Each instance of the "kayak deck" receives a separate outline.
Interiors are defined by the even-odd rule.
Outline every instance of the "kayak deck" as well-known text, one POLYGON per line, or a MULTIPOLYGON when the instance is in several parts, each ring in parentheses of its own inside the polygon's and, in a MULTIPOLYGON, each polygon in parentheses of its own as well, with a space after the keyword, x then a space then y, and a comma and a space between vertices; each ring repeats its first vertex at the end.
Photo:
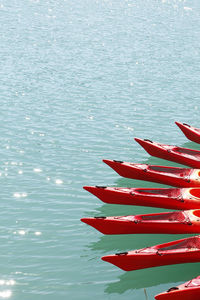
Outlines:
POLYGON ((176 124, 181 130, 188 139, 196 143, 200 144, 200 129, 198 128, 196 128, 185 123, 175 122, 176 124))
POLYGON ((200 187, 200 169, 194 169, 175 167, 162 166, 142 164, 137 164, 120 161, 112 160, 102 160, 117 172, 121 176, 134 179, 155 182, 178 187, 200 187))

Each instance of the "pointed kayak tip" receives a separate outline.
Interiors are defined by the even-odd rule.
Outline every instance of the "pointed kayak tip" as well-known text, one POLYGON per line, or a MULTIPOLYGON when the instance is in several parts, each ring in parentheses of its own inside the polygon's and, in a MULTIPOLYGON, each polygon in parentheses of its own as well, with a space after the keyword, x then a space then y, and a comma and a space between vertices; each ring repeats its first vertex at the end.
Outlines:
POLYGON ((107 164, 113 163, 113 160, 105 159, 102 160, 102 161, 107 164))
POLYGON ((142 139, 135 137, 134 140, 139 143, 139 142, 143 140, 144 139, 142 139))
POLYGON ((100 217, 92 217, 86 218, 82 218, 81 221, 88 225, 89 225, 94 228, 100 232, 104 234, 109 234, 109 232, 106 228, 105 224, 104 223, 104 219, 106 219, 106 217, 102 216, 98 216, 100 217))
POLYGON ((143 144, 150 143, 154 143, 149 139, 144 139, 134 138, 134 140, 138 143, 142 145, 143 144))
POLYGON ((107 262, 112 263, 112 259, 110 258, 114 255, 109 255, 101 257, 102 260, 107 262))
POLYGON ((146 139, 134 138, 137 143, 139 143, 143 148, 144 146, 145 145, 149 143, 153 143, 150 139, 146 139))
POLYGON ((191 126, 185 123, 180 123, 182 122, 175 121, 175 124, 182 130, 186 129, 186 127, 191 127, 191 126))
POLYGON ((124 264, 120 262, 119 256, 125 256, 129 253, 127 252, 120 252, 122 253, 113 254, 101 257, 102 260, 112 264, 118 267, 124 271, 129 271, 129 267, 128 269, 125 265, 124 267, 124 264))
POLYGON ((107 195, 109 199, 109 189, 107 189, 107 186, 84 186, 83 188, 87 191, 91 193, 91 194, 95 196, 104 202, 106 202, 107 197, 107 195))
POLYGON ((183 128, 185 126, 183 124, 177 121, 175 121, 175 123, 179 128, 183 128))
POLYGON ((93 193, 93 191, 97 188, 94 186, 83 186, 83 190, 84 189, 89 192, 92 193, 93 193))
POLYGON ((79 220, 86 224, 92 226, 93 226, 93 218, 82 218, 79 220))
POLYGON ((81 218, 80 221, 87 224, 86 221, 87 218, 81 218))
POLYGON ((108 165, 108 166, 112 167, 116 165, 116 163, 121 163, 119 164, 123 163, 123 161, 115 160, 111 160, 103 159, 102 161, 108 165))
POLYGON ((145 143, 143 139, 137 138, 135 137, 134 139, 137 143, 143 147, 143 146, 145 143))

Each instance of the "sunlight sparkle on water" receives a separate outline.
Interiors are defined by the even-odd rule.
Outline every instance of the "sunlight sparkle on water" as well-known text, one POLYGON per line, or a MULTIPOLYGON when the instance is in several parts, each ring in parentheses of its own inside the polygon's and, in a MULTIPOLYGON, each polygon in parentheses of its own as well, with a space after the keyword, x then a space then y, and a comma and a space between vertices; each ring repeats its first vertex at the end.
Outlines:
POLYGON ((12 195, 16 198, 27 197, 27 193, 19 193, 17 192, 12 195))
POLYGON ((38 236, 42 234, 42 233, 38 231, 34 233, 36 234, 34 235, 38 236))
POLYGON ((0 298, 6 299, 4 298, 10 298, 12 296, 12 292, 9 290, 4 290, 6 291, 1 291, 0 294, 0 298))
POLYGON ((60 179, 56 179, 55 182, 57 184, 62 184, 64 182, 60 179))
POLYGON ((42 169, 38 168, 34 168, 34 172, 38 173, 42 172, 42 169))
POLYGON ((189 11, 193 10, 192 9, 191 7, 184 7, 184 10, 189 11))
POLYGON ((25 235, 27 233, 23 230, 19 230, 18 233, 20 235, 25 235))
POLYGON ((16 282, 15 281, 11 279, 12 280, 0 280, 0 286, 4 285, 8 286, 12 286, 16 284, 16 282))
MULTIPOLYGON (((12 280, 8 280, 0 279, 0 286, 13 286, 17 283, 15 281, 11 279, 12 280)), ((2 290, 4 291, 0 291, 0 298, 4 299, 9 298, 12 296, 12 291, 10 290, 2 290)))

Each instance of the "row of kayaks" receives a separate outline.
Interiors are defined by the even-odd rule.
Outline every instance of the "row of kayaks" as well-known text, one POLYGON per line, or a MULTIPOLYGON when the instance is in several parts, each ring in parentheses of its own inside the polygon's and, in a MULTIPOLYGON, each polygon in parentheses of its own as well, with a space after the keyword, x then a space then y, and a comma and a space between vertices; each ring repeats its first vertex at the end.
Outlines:
MULTIPOLYGON (((146 233, 171 234, 200 234, 200 151, 181 147, 168 145, 152 142, 151 140, 134 138, 150 155, 192 167, 193 168, 173 167, 131 163, 122 161, 110 160, 102 160, 108 165, 116 171, 121 176, 128 178, 153 182, 174 186, 174 188, 136 188, 96 186, 85 186, 84 188, 104 202, 111 204, 133 205, 165 208, 177 210, 177 211, 148 214, 105 217, 105 216, 82 218, 81 221, 93 227, 104 234, 142 234, 146 233)), ((102 260, 110 263, 120 268, 125 271, 130 271, 167 265, 200 262, 200 235, 140 249, 103 256, 102 260)), ((170 299, 177 300, 200 299, 200 276, 179 286, 171 288, 165 292, 155 296, 155 299, 160 300, 170 299)), ((196 128, 184 123, 175 122, 189 140, 200 144, 200 129, 196 128)))

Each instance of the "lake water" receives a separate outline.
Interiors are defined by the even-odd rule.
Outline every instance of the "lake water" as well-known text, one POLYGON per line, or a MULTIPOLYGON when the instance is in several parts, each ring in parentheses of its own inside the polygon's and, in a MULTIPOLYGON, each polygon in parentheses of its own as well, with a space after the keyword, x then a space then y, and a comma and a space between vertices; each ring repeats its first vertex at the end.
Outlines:
POLYGON ((199 65, 200 47, 200 2, 193 0, 134 0, 76 0, 31 0, 0 0, 1 27, 0 32, 1 47, 0 80, 0 162, 0 299, 27 300, 36 299, 61 300, 65 299, 78 300, 94 299, 99 300, 146 300, 145 289, 149 300, 154 299, 154 295, 198 275, 200 264, 189 264, 148 269, 127 273, 101 260, 101 256, 119 251, 125 251, 165 242, 183 237, 183 235, 143 235, 105 236, 80 222, 80 217, 104 215, 121 215, 164 211, 154 208, 106 205, 81 188, 86 185, 150 187, 159 185, 120 178, 115 172, 103 163, 101 159, 114 159, 134 162, 175 165, 149 156, 132 138, 148 138, 158 142, 183 146, 200 150, 199 146, 187 140, 173 121, 185 122, 200 128, 200 69, 199 65))

